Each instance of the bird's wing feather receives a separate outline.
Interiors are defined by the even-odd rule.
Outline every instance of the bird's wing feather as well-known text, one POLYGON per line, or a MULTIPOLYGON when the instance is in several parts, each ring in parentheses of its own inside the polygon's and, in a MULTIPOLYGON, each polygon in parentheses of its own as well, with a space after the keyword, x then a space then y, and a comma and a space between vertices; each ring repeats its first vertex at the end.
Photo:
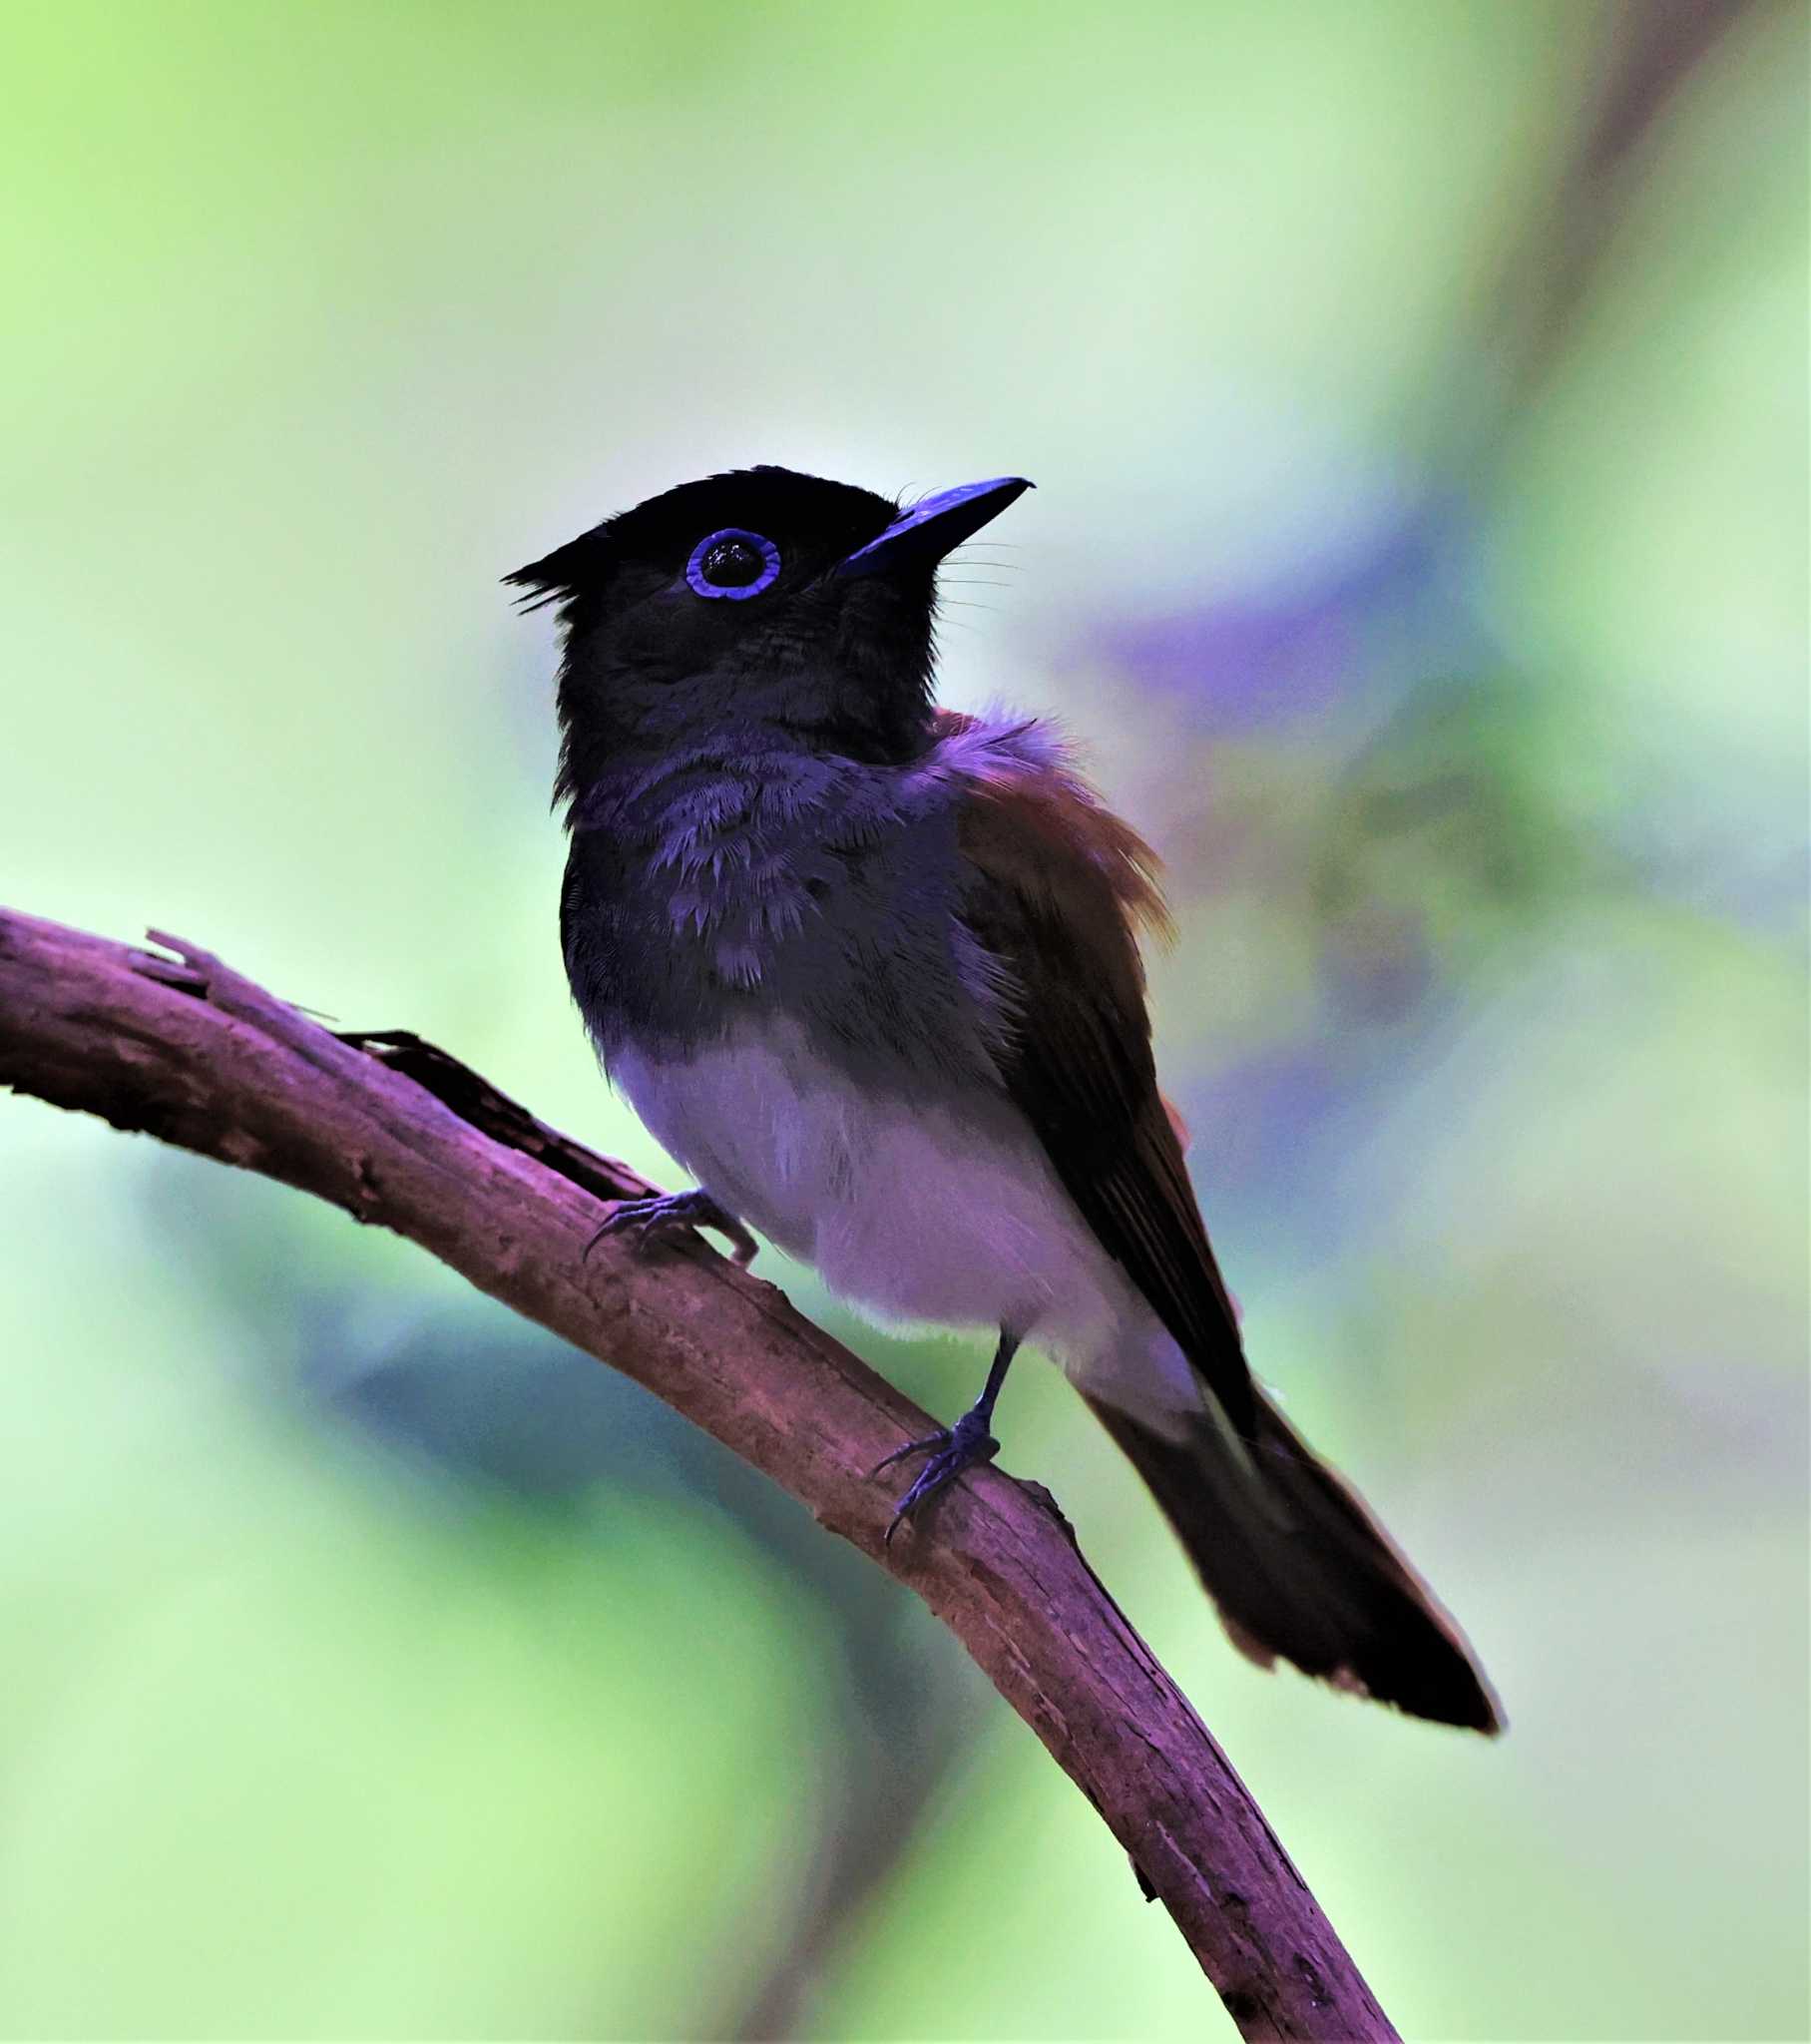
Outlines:
POLYGON ((964 920, 1004 970, 1014 1010, 1002 1063, 1006 1088, 1039 1137, 1061 1182, 1104 1247, 1122 1265, 1241 1435, 1254 1424, 1253 1394, 1232 1304, 1214 1260, 1168 1112, 1157 1090, 1135 926, 1165 922, 1150 849, 1101 802, 1057 751, 982 744, 974 721, 944 717, 939 749, 959 786, 959 839, 965 862, 964 920))

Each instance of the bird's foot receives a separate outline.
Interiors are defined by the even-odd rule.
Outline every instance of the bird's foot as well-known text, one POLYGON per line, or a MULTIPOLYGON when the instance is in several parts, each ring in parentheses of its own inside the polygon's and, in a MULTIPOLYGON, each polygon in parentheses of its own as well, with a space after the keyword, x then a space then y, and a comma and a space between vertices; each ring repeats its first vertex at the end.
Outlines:
POLYGON ((931 1436, 904 1444, 877 1464, 873 1476, 910 1455, 921 1452, 929 1456, 923 1468, 897 1504, 884 1539, 889 1546, 900 1525, 924 1503, 969 1468, 993 1461, 1000 1444, 990 1431, 991 1414, 978 1406, 963 1413, 953 1429, 941 1429, 931 1436))
POLYGON ((630 1235, 638 1252, 646 1253, 685 1233, 707 1227, 731 1243, 733 1263, 744 1268, 757 1254, 757 1243, 744 1225, 701 1188, 684 1192, 621 1201, 594 1234, 584 1251, 587 1259, 600 1241, 622 1234, 630 1235))

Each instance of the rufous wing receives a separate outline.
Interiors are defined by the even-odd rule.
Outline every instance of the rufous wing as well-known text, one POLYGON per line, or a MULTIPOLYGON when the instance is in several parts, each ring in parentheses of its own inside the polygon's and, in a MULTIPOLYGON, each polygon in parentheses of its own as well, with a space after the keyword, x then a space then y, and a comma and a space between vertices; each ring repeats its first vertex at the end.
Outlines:
POLYGON ((1150 849, 1066 766, 1005 757, 969 776, 958 821, 965 865, 964 920, 1001 964, 1016 1007, 1002 1073, 1010 1095, 1039 1137, 1059 1179, 1104 1247, 1123 1267, 1239 1433, 1248 1434, 1254 1422, 1253 1392, 1232 1303, 1211 1251, 1170 1118, 1157 1088, 1136 927, 1165 923, 1150 849))

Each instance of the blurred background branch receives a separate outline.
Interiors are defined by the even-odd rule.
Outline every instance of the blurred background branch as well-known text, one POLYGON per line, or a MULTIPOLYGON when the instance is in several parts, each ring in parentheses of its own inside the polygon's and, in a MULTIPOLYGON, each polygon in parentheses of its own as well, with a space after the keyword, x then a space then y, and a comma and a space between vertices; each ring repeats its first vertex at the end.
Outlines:
MULTIPOLYGON (((892 1496, 868 1474, 891 1445, 929 1423, 852 1355, 790 1310, 778 1291, 697 1246, 653 1266, 624 1246, 587 1260, 598 1200, 634 1196, 645 1183, 543 1125, 455 1060, 407 1033, 336 1035, 191 945, 152 931, 166 957, 0 909, 0 1084, 305 1190, 429 1250, 482 1289, 646 1385, 784 1487, 821 1521, 913 1588, 957 1636, 1126 1846, 1145 1893, 1161 1900, 1246 2038, 1380 2041, 1397 2035, 1216 1744, 1082 1558, 1068 1525, 1046 1496, 991 1470, 941 1503, 934 1523, 893 1548, 883 1542, 892 1496)), ((775 1975, 747 2011, 748 2033, 772 2036, 796 1995, 775 1975)), ((873 1878, 858 1852, 833 1870, 859 1890, 873 1878)))

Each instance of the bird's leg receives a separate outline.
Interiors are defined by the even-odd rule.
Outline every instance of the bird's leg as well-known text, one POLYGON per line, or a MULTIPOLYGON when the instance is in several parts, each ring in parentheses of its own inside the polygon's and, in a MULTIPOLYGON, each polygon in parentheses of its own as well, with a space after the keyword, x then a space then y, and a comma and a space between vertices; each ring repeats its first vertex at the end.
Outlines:
POLYGON ((619 1202, 591 1239, 584 1254, 586 1258, 605 1239, 628 1231, 642 1253, 687 1231, 708 1227, 732 1244, 732 1261, 739 1267, 749 1264, 757 1253, 757 1242, 738 1218, 730 1214, 706 1191, 700 1188, 669 1195, 659 1195, 619 1202))
POLYGON ((901 1522, 969 1467, 992 1461, 1000 1445, 991 1432, 992 1411, 1021 1338, 1010 1328, 1002 1327, 998 1344, 982 1394, 951 1428, 906 1444, 887 1456, 873 1471, 874 1475, 913 1453, 925 1453, 929 1457, 919 1475, 899 1501, 884 1538, 889 1545, 901 1522))

